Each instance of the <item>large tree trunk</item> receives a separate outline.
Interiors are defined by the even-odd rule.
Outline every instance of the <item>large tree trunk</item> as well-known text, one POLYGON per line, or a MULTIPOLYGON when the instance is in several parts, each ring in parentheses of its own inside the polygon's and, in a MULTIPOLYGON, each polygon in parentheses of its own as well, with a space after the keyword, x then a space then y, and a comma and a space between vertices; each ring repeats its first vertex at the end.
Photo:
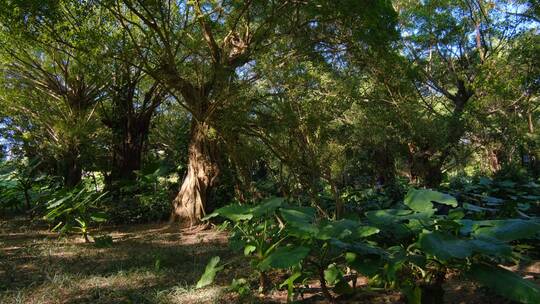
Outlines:
POLYGON ((136 179, 136 175, 135 172, 140 169, 141 165, 141 161, 142 149, 138 145, 134 145, 127 142, 123 142, 115 148, 113 159, 113 164, 111 172, 111 181, 114 182, 123 180, 132 181, 136 179))
POLYGON ((136 179, 136 171, 140 170, 144 141, 146 140, 149 129, 149 121, 139 121, 130 123, 137 125, 133 126, 125 126, 122 130, 118 130, 119 134, 117 135, 113 144, 113 160, 111 174, 111 181, 113 182, 123 180, 132 181, 136 179))
POLYGON ((178 194, 173 202, 173 210, 171 216, 171 222, 179 221, 184 226, 191 226, 199 224, 201 219, 205 215, 211 199, 212 191, 217 182, 219 173, 217 140, 211 132, 211 128, 206 123, 197 121, 193 119, 191 127, 191 135, 188 153, 188 169, 178 194))

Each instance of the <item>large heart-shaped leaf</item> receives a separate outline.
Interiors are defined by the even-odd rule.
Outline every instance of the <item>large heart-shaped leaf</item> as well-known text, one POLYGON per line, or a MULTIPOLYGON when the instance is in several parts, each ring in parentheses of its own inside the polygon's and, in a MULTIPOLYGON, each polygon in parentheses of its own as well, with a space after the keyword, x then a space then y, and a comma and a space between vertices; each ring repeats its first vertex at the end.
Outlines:
POLYGON ((449 234, 440 232, 436 232, 427 232, 420 235, 418 243, 420 248, 426 252, 433 255, 442 260, 447 260, 452 258, 463 259, 470 256, 474 253, 477 253, 496 256, 510 256, 512 251, 512 247, 496 239, 461 239, 449 234))
POLYGON ((540 223, 531 220, 511 219, 501 220, 482 221, 477 223, 478 228, 474 229, 473 235, 480 237, 486 237, 498 239, 504 241, 512 241, 520 239, 529 238, 534 236, 540 232, 540 223))
POLYGON ((484 265, 485 264, 476 264, 471 267, 467 274, 470 278, 491 289, 498 294, 514 301, 527 304, 540 303, 540 287, 534 283, 523 279, 518 275, 500 267, 484 265))
POLYGON ((313 222, 315 218, 316 210, 310 207, 289 207, 287 208, 280 208, 280 212, 285 221, 290 224, 297 225, 305 224, 313 222))
POLYGON ((224 217, 232 221, 237 222, 247 220, 249 220, 253 218, 252 208, 248 206, 244 205, 230 205, 223 207, 216 210, 212 213, 203 218, 203 220, 207 220, 213 217, 220 216, 224 217))
POLYGON ((405 197, 404 202, 408 207, 415 211, 423 213, 433 214, 435 210, 432 202, 436 202, 442 204, 448 205, 452 207, 457 207, 458 204, 456 199, 452 196, 447 194, 431 190, 423 189, 411 189, 405 197))
POLYGON ((316 212, 314 208, 306 207, 289 207, 287 208, 281 208, 280 213, 283 218, 288 226, 288 230, 290 234, 302 238, 309 238, 317 235, 319 231, 318 227, 313 224, 315 217, 316 212))
POLYGON ((302 261, 306 257, 310 250, 309 248, 301 246, 288 246, 284 247, 279 247, 269 255, 258 265, 261 270, 266 270, 270 268, 288 268, 296 265, 302 261))
POLYGON ((421 234, 418 242, 419 246, 422 250, 443 260, 447 260, 453 258, 463 259, 471 255, 473 252, 471 245, 465 240, 459 239, 451 235, 438 232, 427 232, 421 234))
POLYGON ((272 213, 278 208, 282 205, 285 199, 283 198, 277 197, 273 197, 264 201, 258 205, 252 208, 252 213, 255 218, 271 214, 272 213))
POLYGON ((332 238, 343 239, 352 235, 354 231, 356 231, 360 226, 358 222, 350 220, 344 219, 343 220, 333 221, 325 221, 320 225, 318 234, 316 237, 321 240, 328 240, 332 238))

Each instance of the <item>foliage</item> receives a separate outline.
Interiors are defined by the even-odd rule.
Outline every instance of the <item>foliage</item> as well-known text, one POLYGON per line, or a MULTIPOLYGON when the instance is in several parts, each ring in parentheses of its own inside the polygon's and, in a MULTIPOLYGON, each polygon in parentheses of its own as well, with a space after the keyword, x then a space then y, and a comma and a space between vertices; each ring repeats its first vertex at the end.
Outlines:
MULTIPOLYGON (((316 217, 316 208, 291 206, 282 199, 272 198, 254 206, 232 205, 218 209, 206 218, 221 216, 233 222, 231 244, 234 248, 243 249, 244 254, 252 258, 252 267, 261 274, 261 284, 265 284, 264 279, 266 272, 278 269, 289 269, 290 276, 280 287, 287 287, 291 298, 295 283, 318 278, 324 294, 331 300, 330 287, 336 294, 351 293, 352 289, 347 282, 346 267, 351 268, 371 278, 371 284, 381 284, 403 290, 411 303, 441 299, 442 291, 438 296, 429 293, 430 289, 441 289, 447 272, 451 269, 472 273, 478 268, 484 271, 470 277, 489 287, 496 288, 483 274, 489 272, 494 276, 500 275, 500 279, 508 275, 496 265, 517 259, 516 242, 534 242, 540 229, 540 224, 537 220, 517 219, 480 220, 467 218, 463 208, 453 196, 432 190, 411 189, 405 197, 405 203, 401 209, 389 209, 366 212, 365 217, 354 219, 330 220, 316 217), (438 214, 437 206, 450 207, 446 214, 438 214)), ((511 280, 504 281, 512 287, 496 290, 507 298, 525 300, 537 299, 538 287, 514 275, 511 280)))
POLYGON ((99 193, 82 185, 73 189, 63 189, 56 192, 50 197, 47 203, 47 212, 44 216, 44 219, 50 222, 54 225, 53 231, 58 231, 61 233, 67 233, 74 232, 79 233, 84 237, 86 242, 90 241, 89 236, 91 233, 90 229, 92 225, 103 223, 107 221, 107 215, 99 211, 99 204, 101 200, 107 193, 99 193))
POLYGON ((211 258, 207 265, 203 274, 199 280, 196 285, 196 288, 201 288, 211 284, 214 280, 215 277, 217 273, 218 272, 223 269, 223 266, 217 266, 220 260, 220 256, 216 256, 212 258, 211 258))
MULTIPOLYGON (((0 14, 0 211, 44 217, 56 231, 81 233, 88 242, 93 234, 96 247, 112 246, 112 238, 95 231, 102 223, 126 224, 178 220, 188 226, 220 216, 230 230, 230 248, 242 251, 259 277, 261 292, 268 289, 273 270, 289 276, 280 285, 292 298, 296 286, 317 279, 326 298, 353 292, 349 282, 356 273, 370 277, 370 285, 401 290, 411 302, 442 302, 442 285, 449 271, 465 274, 514 301, 537 302, 537 288, 498 266, 518 262, 537 252, 540 209, 540 79, 538 1, 474 0, 211 1, 144 1, 6 0, 0 14), (503 286, 492 279, 499 277, 509 283, 503 286)), ((209 285, 223 266, 217 257, 211 259, 197 287, 209 285)), ((232 285, 241 295, 249 293, 251 283, 238 278, 232 285)), ((155 270, 162 270, 161 257, 155 257, 155 270)))
POLYGON ((161 221, 167 219, 170 213, 171 190, 178 188, 178 174, 166 166, 160 164, 156 165, 152 164, 143 168, 137 172, 137 179, 132 181, 130 180, 121 180, 116 182, 111 191, 111 197, 117 202, 111 205, 103 204, 104 212, 110 215, 110 221, 114 223, 141 223, 161 221))

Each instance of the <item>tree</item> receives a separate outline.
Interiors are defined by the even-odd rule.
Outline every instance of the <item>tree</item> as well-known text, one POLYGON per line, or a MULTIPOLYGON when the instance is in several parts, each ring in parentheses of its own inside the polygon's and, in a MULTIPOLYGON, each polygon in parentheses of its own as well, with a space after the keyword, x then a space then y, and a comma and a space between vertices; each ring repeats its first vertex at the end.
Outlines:
POLYGON ((107 89, 108 93, 102 113, 102 122, 112 131, 112 163, 110 177, 110 183, 121 181, 133 181, 136 177, 136 171, 140 170, 144 145, 150 129, 151 120, 159 106, 166 97, 166 93, 162 86, 154 80, 148 79, 147 75, 137 66, 132 66, 128 61, 125 46, 120 46, 119 50, 113 52, 117 58, 122 54, 124 58, 115 61, 111 66, 111 82, 107 89))
MULTIPOLYGON (((370 28, 391 29, 393 11, 388 1, 374 3, 367 1, 321 1, 317 2, 277 1, 111 1, 106 3, 111 12, 120 20, 124 29, 132 37, 140 55, 149 56, 147 70, 150 75, 167 86, 172 93, 178 96, 184 107, 193 115, 190 138, 188 171, 174 204, 172 219, 196 224, 205 213, 207 204, 220 173, 218 144, 220 140, 227 141, 222 135, 231 133, 222 130, 222 121, 233 117, 220 117, 234 102, 239 90, 238 76, 244 73, 250 73, 250 65, 256 64, 258 58, 262 58, 270 51, 284 51, 271 48, 275 43, 287 39, 286 47, 307 46, 294 42, 311 38, 310 50, 316 50, 315 46, 333 46, 346 43, 339 34, 350 33, 351 26, 358 26, 348 38, 355 39, 366 38, 370 28)), ((241 117, 241 112, 231 114, 241 117)))
POLYGON ((442 180, 444 167, 463 143, 465 136, 471 129, 471 121, 475 119, 474 110, 487 99, 493 97, 489 91, 490 82, 496 77, 497 67, 506 44, 520 31, 518 18, 510 18, 499 13, 506 4, 505 0, 494 2, 471 0, 461 1, 429 1, 413 4, 402 2, 398 4, 405 48, 404 52, 416 74, 413 81, 419 99, 427 105, 427 109, 435 121, 440 120, 438 134, 436 142, 429 141, 409 143, 412 174, 418 176, 427 187, 437 187, 442 180))

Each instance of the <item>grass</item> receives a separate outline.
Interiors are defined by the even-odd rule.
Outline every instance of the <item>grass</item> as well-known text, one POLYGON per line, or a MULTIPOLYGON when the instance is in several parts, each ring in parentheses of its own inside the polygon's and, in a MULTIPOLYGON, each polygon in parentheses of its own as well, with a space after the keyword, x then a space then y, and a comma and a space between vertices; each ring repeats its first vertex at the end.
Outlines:
POLYGON ((233 263, 227 271, 228 275, 219 277, 214 286, 197 291, 193 288, 211 256, 232 257, 226 245, 226 234, 214 231, 205 231, 196 235, 188 235, 157 225, 143 225, 108 229, 114 240, 113 246, 108 248, 98 248, 84 242, 81 237, 75 236, 64 237, 59 239, 57 235, 49 233, 45 227, 28 226, 25 221, 20 220, 1 221, 0 264, 0 303, 219 303, 224 299, 225 287, 230 281, 230 276, 240 275, 234 271, 242 272, 233 263))

